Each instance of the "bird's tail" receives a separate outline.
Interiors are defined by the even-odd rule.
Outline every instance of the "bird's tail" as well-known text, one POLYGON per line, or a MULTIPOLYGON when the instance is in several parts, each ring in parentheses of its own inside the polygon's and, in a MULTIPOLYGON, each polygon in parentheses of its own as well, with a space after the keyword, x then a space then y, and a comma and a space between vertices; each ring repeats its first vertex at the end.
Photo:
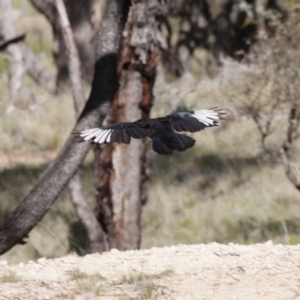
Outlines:
POLYGON ((153 150, 159 154, 165 155, 169 155, 173 153, 173 150, 181 151, 185 151, 187 149, 191 147, 195 144, 195 140, 192 138, 185 135, 180 134, 176 133, 168 133, 163 135, 155 136, 153 138, 153 150))

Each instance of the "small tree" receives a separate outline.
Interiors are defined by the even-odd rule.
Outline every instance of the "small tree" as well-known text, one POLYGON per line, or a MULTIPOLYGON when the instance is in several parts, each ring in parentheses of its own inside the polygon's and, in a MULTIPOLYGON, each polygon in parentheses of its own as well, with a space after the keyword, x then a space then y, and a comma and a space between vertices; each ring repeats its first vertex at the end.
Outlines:
POLYGON ((284 167, 287 177, 298 190, 300 190, 300 177, 298 168, 294 165, 293 161, 297 161, 293 148, 296 148, 300 135, 300 36, 299 15, 292 13, 287 21, 283 24, 275 14, 267 15, 270 20, 270 24, 274 30, 273 36, 269 37, 262 35, 257 44, 253 46, 249 54, 244 61, 244 66, 242 67, 236 63, 228 74, 224 77, 227 83, 235 86, 239 93, 231 94, 227 94, 228 99, 233 99, 234 103, 239 107, 242 113, 250 116, 253 120, 259 132, 261 139, 261 145, 263 152, 267 154, 273 161, 282 163, 284 167))

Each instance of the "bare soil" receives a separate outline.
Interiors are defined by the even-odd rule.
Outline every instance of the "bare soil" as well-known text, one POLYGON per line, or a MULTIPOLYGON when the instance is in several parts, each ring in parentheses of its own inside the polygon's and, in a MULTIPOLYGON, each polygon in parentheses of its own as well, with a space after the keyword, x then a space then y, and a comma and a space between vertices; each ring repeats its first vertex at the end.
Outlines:
POLYGON ((73 255, 55 259, 48 259, 42 258, 35 262, 21 263, 17 265, 9 265, 6 261, 0 260, 0 299, 157 299, 271 299, 300 299, 300 245, 293 246, 275 245, 270 242, 247 246, 234 244, 224 245, 215 243, 204 245, 182 245, 160 248, 122 252, 114 249, 108 253, 88 255, 81 257, 73 255))

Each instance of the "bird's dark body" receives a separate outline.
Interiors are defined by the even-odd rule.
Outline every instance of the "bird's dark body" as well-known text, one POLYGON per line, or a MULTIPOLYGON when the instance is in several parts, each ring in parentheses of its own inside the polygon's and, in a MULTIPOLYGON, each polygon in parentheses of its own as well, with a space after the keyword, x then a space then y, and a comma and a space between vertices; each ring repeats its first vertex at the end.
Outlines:
POLYGON ((131 139, 131 138, 140 139, 147 137, 153 139, 153 150, 160 154, 172 154, 174 150, 183 151, 191 147, 195 144, 195 140, 188 136, 176 132, 196 132, 204 129, 204 128, 218 125, 218 121, 224 113, 220 110, 212 109, 212 110, 176 112, 163 117, 151 119, 140 119, 133 122, 112 124, 105 126, 101 129, 93 129, 81 132, 79 136, 94 143, 100 143, 115 142, 129 144, 131 139), (106 131, 108 135, 104 135, 106 131))

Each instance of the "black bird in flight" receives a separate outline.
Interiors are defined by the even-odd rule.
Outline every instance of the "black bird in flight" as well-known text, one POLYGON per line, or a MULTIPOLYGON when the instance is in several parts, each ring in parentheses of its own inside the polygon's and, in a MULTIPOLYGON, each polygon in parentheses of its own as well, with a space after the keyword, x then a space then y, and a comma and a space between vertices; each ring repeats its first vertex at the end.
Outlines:
POLYGON ((132 122, 120 123, 108 125, 101 128, 96 128, 79 131, 74 132, 75 136, 79 138, 80 142, 88 141, 94 144, 100 144, 114 142, 129 144, 131 139, 131 138, 140 139, 147 137, 153 139, 153 150, 159 154, 166 155, 172 154, 173 150, 184 151, 195 144, 195 140, 188 136, 176 132, 195 132, 200 131, 208 127, 219 126, 219 119, 224 119, 227 112, 223 109, 212 108, 212 109, 193 111, 180 111, 172 113, 164 117, 149 119, 142 119, 132 122))

